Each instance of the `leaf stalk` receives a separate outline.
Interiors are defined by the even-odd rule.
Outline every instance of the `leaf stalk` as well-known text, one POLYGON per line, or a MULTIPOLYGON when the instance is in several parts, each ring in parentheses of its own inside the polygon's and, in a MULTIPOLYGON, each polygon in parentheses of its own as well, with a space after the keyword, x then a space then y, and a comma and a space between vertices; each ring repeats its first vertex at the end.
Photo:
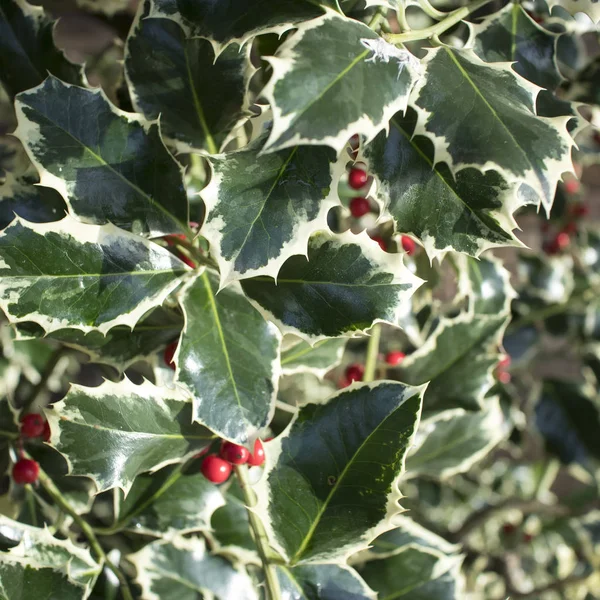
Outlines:
POLYGON ((365 370, 363 380, 365 383, 373 381, 375 377, 376 368, 379 351, 379 346, 381 334, 381 324, 375 324, 371 330, 367 350, 367 354, 365 364, 365 370))

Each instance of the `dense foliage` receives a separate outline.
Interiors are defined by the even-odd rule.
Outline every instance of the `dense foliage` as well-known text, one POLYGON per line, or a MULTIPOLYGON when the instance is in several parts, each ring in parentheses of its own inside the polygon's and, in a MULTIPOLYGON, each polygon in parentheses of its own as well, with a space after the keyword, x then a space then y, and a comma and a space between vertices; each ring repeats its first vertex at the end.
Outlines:
POLYGON ((600 2, 588 0, 438 2, 419 0, 141 0, 134 16, 131 1, 76 0, 78 7, 123 34, 79 66, 62 51, 53 12, 20 0, 0 0, 0 566, 0 599, 297 600, 504 600, 508 598, 591 600, 600 597, 600 237, 590 199, 600 160, 600 2))

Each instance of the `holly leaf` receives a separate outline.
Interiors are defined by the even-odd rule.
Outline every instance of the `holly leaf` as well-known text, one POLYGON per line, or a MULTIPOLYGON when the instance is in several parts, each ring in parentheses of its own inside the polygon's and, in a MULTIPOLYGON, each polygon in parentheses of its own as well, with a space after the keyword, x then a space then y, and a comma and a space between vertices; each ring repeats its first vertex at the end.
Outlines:
POLYGON ((494 383, 492 371, 500 359, 499 349, 505 327, 508 322, 508 316, 474 315, 466 312, 453 319, 442 318, 434 331, 420 348, 405 358, 402 364, 401 380, 410 385, 420 385, 430 382, 425 395, 424 407, 425 411, 436 411, 454 408, 463 408, 467 410, 478 410, 482 408, 483 399, 494 383))
POLYGON ((159 388, 147 381, 138 386, 127 379, 117 382, 107 381, 95 388, 72 385, 64 399, 54 405, 55 411, 46 411, 51 428, 51 442, 67 459, 70 474, 89 477, 95 482, 98 493, 116 487, 121 488, 127 495, 136 476, 144 472, 155 471, 169 464, 181 461, 196 453, 208 444, 213 435, 204 428, 192 422, 192 403, 177 389, 159 388))
POLYGON ((238 443, 247 443, 259 430, 267 425, 273 415, 279 372, 280 335, 275 326, 267 322, 235 285, 219 291, 217 276, 206 272, 188 283, 181 293, 180 300, 185 317, 185 327, 175 359, 177 366, 176 381, 192 395, 194 404, 193 419, 205 425, 222 437, 238 443))
POLYGON ((53 35, 55 22, 47 18, 42 8, 28 4, 25 0, 3 0, 0 10, 0 79, 9 96, 13 97, 18 93, 38 85, 46 78, 49 72, 69 83, 83 85, 84 81, 83 68, 67 60, 62 51, 58 50, 54 44, 53 35))
POLYGON ((473 412, 457 409, 446 410, 429 419, 422 421, 416 436, 414 445, 407 458, 406 465, 407 472, 405 477, 422 476, 435 479, 445 479, 459 473, 465 472, 489 453, 497 444, 508 436, 510 430, 505 420, 498 398, 486 399, 482 411, 473 412))
POLYGON ((324 10, 318 3, 307 0, 276 0, 269 3, 269 10, 265 10, 261 0, 248 0, 241 2, 234 0, 220 0, 217 4, 212 0, 151 0, 150 17, 165 17, 176 21, 184 27, 188 35, 196 37, 200 36, 210 39, 217 48, 235 41, 241 45, 254 36, 267 33, 275 33, 280 35, 297 24, 323 14, 324 10))
POLYGON ((31 224, 18 218, 0 234, 0 306, 12 322, 33 321, 49 332, 71 326, 85 332, 95 329, 104 332, 117 325, 133 326, 149 309, 159 305, 178 284, 178 278, 186 272, 184 264, 164 248, 110 225, 99 226, 82 224, 71 217, 66 217, 57 223, 31 224))
POLYGON ((565 128, 570 117, 544 118, 535 115, 535 100, 539 88, 517 74, 505 63, 486 64, 471 50, 461 50, 444 47, 430 51, 424 60, 425 76, 418 80, 410 103, 417 111, 419 119, 414 133, 430 137, 435 147, 435 164, 442 161, 448 164, 454 174, 468 166, 485 170, 491 167, 503 174, 509 182, 527 182, 548 212, 551 208, 557 184, 563 172, 574 171, 570 156, 574 142, 565 128))
POLYGON ((150 598, 189 600, 196 600, 200 594, 213 596, 218 600, 227 600, 234 598, 241 600, 257 600, 258 596, 254 590, 254 585, 247 573, 235 567, 224 557, 207 553, 203 539, 175 537, 168 541, 153 542, 128 558, 135 565, 137 572, 136 582, 141 586, 143 597, 150 598))
POLYGON ((233 484, 225 496, 225 505, 219 508, 213 513, 211 521, 211 529, 207 534, 215 540, 221 552, 240 557, 245 562, 252 562, 259 564, 260 560, 256 551, 256 545, 252 536, 248 516, 248 511, 244 501, 232 492, 233 484))
POLYGON ((312 600, 315 596, 313 591, 318 590, 319 600, 374 600, 376 595, 351 567, 334 564, 317 564, 292 567, 277 566, 277 576, 283 597, 290 600, 312 600))
POLYGON ((323 232, 313 236, 309 242, 307 257, 294 255, 284 263, 277 276, 277 281, 268 277, 258 277, 241 281, 244 292, 262 308, 271 320, 278 324, 284 333, 293 333, 312 343, 324 338, 345 335, 349 336, 367 329, 376 321, 396 323, 403 305, 422 282, 405 267, 400 254, 389 254, 382 251, 379 246, 364 233, 355 236, 349 232, 339 235, 335 235, 323 232))
POLYGON ((116 13, 128 10, 131 6, 129 0, 76 0, 77 5, 85 9, 93 12, 105 14, 110 17, 116 14, 116 13))
POLYGON ((67 202, 71 211, 81 220, 97 224, 112 223, 124 229, 156 236, 179 232, 187 232, 188 208, 183 183, 183 171, 163 144, 157 123, 150 123, 130 113, 125 113, 112 105, 101 90, 90 90, 68 85, 51 75, 39 86, 18 96, 15 104, 19 124, 15 133, 22 142, 40 174, 40 185, 56 188, 67 202))
POLYGON ((551 32, 537 24, 520 5, 511 3, 490 16, 478 25, 471 25, 473 50, 483 60, 489 63, 498 62, 514 62, 514 71, 526 79, 543 88, 550 90, 556 89, 563 80, 556 61, 556 48, 559 35, 551 32))
POLYGON ((201 473, 193 474, 182 473, 181 467, 163 469, 152 475, 141 475, 136 478, 120 509, 120 522, 126 522, 126 528, 137 533, 159 536, 169 536, 175 533, 182 535, 197 531, 207 530, 211 528, 211 518, 215 511, 226 504, 217 486, 211 483, 201 473))
POLYGON ((147 118, 153 120, 160 118, 161 131, 164 135, 177 141, 182 149, 204 149, 216 154, 230 132, 246 111, 246 92, 253 70, 249 62, 250 44, 242 48, 236 44, 228 46, 225 50, 216 56, 210 41, 202 38, 187 36, 181 26, 172 20, 144 18, 141 11, 127 41, 125 67, 134 105, 147 118))
POLYGON ((416 546, 409 546, 382 560, 369 561, 359 572, 369 586, 377 592, 380 598, 402 598, 413 600, 459 600, 465 596, 461 578, 459 572, 462 556, 445 556, 439 552, 432 549, 416 546))
POLYGON ((386 42, 364 24, 330 11, 325 15, 299 26, 297 31, 279 49, 276 56, 267 58, 273 70, 273 75, 263 93, 272 107, 274 123, 265 150, 273 151, 297 145, 327 145, 340 152, 353 134, 362 134, 368 142, 387 126, 388 121, 396 112, 405 110, 414 80, 413 72, 419 70, 417 59, 409 53, 386 42))
POLYGON ((335 562, 367 546, 371 539, 391 527, 391 517, 400 511, 397 483, 404 467, 404 459, 419 419, 421 402, 419 390, 391 382, 380 382, 373 384, 354 386, 335 395, 325 404, 308 404, 303 406, 283 434, 266 445, 267 460, 265 474, 256 488, 259 500, 258 511, 263 518, 274 547, 293 564, 322 561, 335 562))
POLYGON ((211 251, 220 266, 222 287, 232 280, 260 275, 275 276, 285 261, 293 255, 306 254, 309 237, 318 229, 327 229, 327 214, 332 207, 339 204, 337 196, 337 184, 341 163, 334 166, 336 154, 327 148, 296 147, 265 155, 258 153, 265 139, 261 138, 255 143, 240 151, 211 158, 212 174, 210 183, 201 193, 208 213, 201 233, 211 242, 211 251))
POLYGON ((345 338, 331 338, 320 341, 313 345, 294 336, 286 336, 281 356, 282 371, 284 375, 292 375, 298 373, 311 373, 319 377, 323 377, 329 371, 340 364, 347 341, 345 338))
POLYGON ((33 598, 44 598, 48 600, 82 600, 87 597, 84 589, 70 582, 67 576, 53 569, 42 567, 17 560, 12 560, 2 553, 2 561, 0 561, 0 588, 5 598, 12 600, 29 600, 33 598))
POLYGON ((594 23, 598 23, 600 20, 600 4, 595 0, 547 0, 548 5, 551 10, 555 5, 567 11, 575 16, 578 12, 582 12, 588 15, 594 23))
POLYGON ((508 245, 521 245, 511 232, 516 226, 511 214, 517 207, 513 201, 515 190, 496 170, 482 172, 475 168, 464 168, 453 174, 444 162, 434 163, 431 140, 421 136, 413 136, 416 122, 415 112, 410 111, 405 119, 399 112, 391 119, 389 133, 382 132, 364 149, 364 157, 377 181, 376 196, 391 215, 402 233, 410 233, 421 240, 430 259, 451 249, 475 256, 490 248, 508 245))

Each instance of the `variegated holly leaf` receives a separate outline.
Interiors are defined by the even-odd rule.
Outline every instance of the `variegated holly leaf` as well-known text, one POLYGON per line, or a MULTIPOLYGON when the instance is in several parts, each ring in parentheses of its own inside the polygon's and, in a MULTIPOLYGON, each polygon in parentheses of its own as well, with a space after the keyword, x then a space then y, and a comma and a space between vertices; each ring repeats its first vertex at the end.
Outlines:
MULTIPOLYGON (((208 213, 201 233, 211 242, 211 251, 219 264, 222 287, 232 280, 260 275, 276 276, 283 263, 293 255, 306 254, 309 237, 316 231, 327 228, 327 215, 330 209, 337 204, 337 181, 341 173, 334 174, 335 153, 327 148, 296 147, 265 155, 259 153, 264 141, 262 137, 253 144, 240 151, 211 158, 212 174, 210 184, 201 193, 208 213)), ((337 163, 336 172, 340 170, 341 163, 337 163)))
POLYGON ((48 600, 84 600, 87 596, 85 589, 71 582, 66 575, 51 568, 41 566, 17 559, 12 559, 4 554, 0 554, 0 590, 4 598, 12 600, 30 600, 34 598, 44 598, 48 600))
MULTIPOLYGON (((7 530, 11 540, 18 540, 18 545, 10 549, 8 554, 1 555, 0 564, 5 558, 11 561, 19 561, 33 565, 38 568, 51 568, 68 576, 71 582, 85 589, 90 589, 101 570, 102 566, 93 559, 88 549, 77 546, 68 539, 60 539, 53 537, 48 529, 29 526, 0 515, 0 532, 6 537, 7 530)), ((0 582, 0 590, 5 591, 0 582)))
POLYGON ((252 72, 249 60, 250 44, 242 48, 237 45, 230 45, 216 57, 210 41, 202 38, 187 36, 179 24, 169 19, 142 18, 141 11, 127 42, 125 66, 134 105, 149 119, 160 119, 161 130, 164 135, 178 141, 183 149, 190 148, 204 149, 213 154, 217 153, 227 136, 245 112, 247 86, 252 72))
POLYGON ((190 282, 181 292, 180 301, 185 317, 185 328, 175 357, 177 382, 194 396, 193 418, 224 438, 240 443, 247 443, 259 430, 267 425, 273 413, 279 372, 280 335, 275 326, 265 320, 251 304, 237 286, 231 286, 220 291, 216 274, 205 272, 190 282))
POLYGON ((68 85, 51 75, 42 85, 17 97, 16 106, 19 125, 15 133, 23 143, 30 157, 40 172, 41 185, 57 189, 68 203, 71 210, 81 220, 97 224, 112 223, 124 229, 156 236, 178 232, 187 232, 188 209, 181 168, 163 144, 158 124, 145 121, 132 114, 121 111, 112 105, 101 90, 90 90, 68 85))
POLYGON ((472 466, 483 458, 503 439, 507 437, 510 431, 499 403, 499 398, 486 399, 482 411, 473 412, 458 408, 445 411, 427 420, 422 421, 416 436, 414 445, 407 458, 406 465, 407 472, 405 477, 420 476, 437 479, 445 479, 459 473, 468 471, 472 466))
POLYGON ((188 35, 196 37, 201 36, 209 39, 217 46, 236 42, 241 44, 258 34, 271 33, 281 34, 296 24, 323 14, 324 10, 317 1, 305 0, 270 0, 268 10, 263 5, 263 0, 248 0, 241 2, 234 0, 221 0, 217 3, 212 0, 151 0, 150 17, 167 17, 183 25, 188 35))
POLYGON ((277 275, 277 281, 268 277, 258 277, 241 281, 244 292, 262 308, 275 323, 286 333, 294 333, 309 341, 314 342, 327 337, 350 335, 366 330, 376 321, 396 322, 402 307, 422 282, 404 266, 400 254, 390 254, 383 252, 377 243, 369 238, 365 232, 355 236, 348 232, 340 235, 320 233, 312 237, 309 244, 307 257, 295 256, 286 261, 277 275))
POLYGON ((415 134, 428 136, 435 145, 435 163, 446 162, 455 175, 462 167, 470 166, 486 170, 492 167, 502 173, 508 181, 526 181, 548 212, 552 204, 557 183, 563 173, 573 170, 570 154, 574 143, 566 128, 569 117, 544 118, 535 116, 535 99, 539 88, 517 74, 505 63, 486 64, 471 50, 443 47, 430 51, 424 60, 425 74, 417 83, 410 102, 419 115, 415 134))
POLYGON ((85 332, 95 329, 104 332, 117 325, 133 326, 149 309, 159 305, 178 284, 178 278, 188 270, 183 263, 164 248, 110 225, 99 226, 82 224, 69 216, 58 222, 45 224, 33 224, 17 219, 0 234, 0 306, 13 324, 27 320, 37 323, 49 332, 67 327, 73 327, 85 332))
POLYGON ((315 598, 314 593, 318 589, 319 600, 374 600, 377 596, 351 567, 335 564, 317 564, 292 567, 277 566, 277 576, 282 597, 288 600, 311 600, 315 598))
POLYGON ((143 598, 159 598, 163 600, 195 600, 206 595, 217 600, 258 600, 253 582, 245 571, 235 567, 223 557, 207 553, 203 540, 196 538, 175 537, 168 541, 151 543, 138 552, 128 557, 135 566, 137 571, 136 581, 141 586, 143 598))
POLYGON ((396 227, 400 232, 413 234, 422 241, 428 256, 432 258, 450 249, 476 256, 488 248, 520 244, 510 231, 516 227, 511 212, 518 207, 512 203, 516 191, 497 171, 489 170, 484 173, 475 168, 465 168, 453 175, 445 163, 439 162, 434 166, 431 142, 422 136, 413 136, 416 120, 415 113, 411 110, 405 118, 399 112, 391 119, 389 133, 382 132, 364 149, 364 157, 369 166, 369 170, 377 179, 376 196, 394 219, 396 227))
MULTIPOLYGON (((519 303, 563 304, 567 301, 575 289, 574 266, 572 257, 568 255, 545 258, 533 255, 521 255, 519 259, 517 272, 522 286, 519 290, 519 303)), ((597 261, 597 255, 595 251, 588 255, 597 261)))
POLYGON ((171 468, 167 467, 152 475, 141 475, 136 478, 127 496, 121 505, 119 521, 127 528, 139 533, 160 536, 170 536, 175 532, 181 535, 211 528, 211 518, 215 511, 226 504, 218 488, 200 473, 183 473, 180 467, 171 468))
POLYGON ((298 373, 312 373, 318 377, 322 377, 341 362, 342 356, 347 342, 346 338, 329 338, 312 345, 305 341, 294 336, 286 336, 281 356, 282 371, 284 375, 292 375, 298 373))
POLYGON ((372 538, 392 527, 390 518, 399 512, 397 482, 403 470, 404 458, 419 420, 421 401, 419 390, 391 382, 379 382, 374 384, 356 385, 335 395, 325 404, 308 404, 303 406, 283 434, 266 445, 267 463, 264 477, 256 487, 259 499, 258 510, 262 516, 274 547, 290 560, 291 564, 325 561, 334 562, 366 547, 372 538))
POLYGON ((213 436, 205 428, 192 422, 192 403, 178 389, 159 388, 147 381, 138 387, 126 378, 119 382, 105 381, 101 386, 90 388, 73 384, 64 399, 54 405, 55 411, 46 411, 51 428, 51 443, 66 457, 71 474, 89 477, 95 482, 98 493, 118 486, 127 494, 136 476, 144 472, 155 471, 168 464, 178 462, 204 448, 213 436))
POLYGON ((112 16, 119 12, 127 10, 131 5, 130 0, 76 0, 78 6, 90 11, 103 13, 108 16, 112 16))
POLYGON ((480 410, 484 397, 494 383, 492 372, 500 359, 499 349, 508 316, 476 315, 465 312, 452 319, 442 318, 432 334, 419 349, 404 359, 402 366, 401 380, 411 385, 419 385, 430 382, 425 395, 424 410, 435 412, 452 408, 463 408, 467 410, 480 410))
POLYGON ((600 3, 596 0, 547 0, 549 8, 551 9, 555 6, 558 6, 574 15, 581 11, 586 14, 591 18, 594 23, 598 23, 600 20, 600 3))
MULTIPOLYGON (((81 351, 89 355, 92 362, 110 365, 122 371, 135 362, 152 356, 169 343, 177 339, 183 327, 183 321, 178 313, 159 307, 149 315, 136 324, 133 330, 127 326, 118 326, 111 329, 104 334, 97 330, 93 330, 86 333, 77 329, 59 329, 45 335, 45 338, 59 341, 63 344, 81 351)), ((30 324, 25 323, 18 326, 19 332, 23 334, 44 335, 43 331, 34 331, 30 324)))
POLYGON ((340 152, 353 134, 361 134, 368 141, 374 138, 396 112, 405 110, 418 67, 418 60, 407 51, 387 43, 363 23, 343 17, 331 10, 326 15, 299 26, 298 31, 282 45, 275 57, 267 58, 273 69, 273 75, 262 95, 268 99, 273 111, 274 123, 265 150, 272 151, 297 145, 327 145, 340 152))
POLYGON ((462 557, 454 555, 446 556, 434 549, 417 546, 407 546, 396 553, 379 560, 368 561, 359 571, 367 584, 377 592, 379 598, 390 598, 408 600, 461 600, 464 596, 464 590, 460 573, 460 565, 462 561, 462 557))
POLYGON ((31 5, 24 0, 3 0, 0 6, 0 81, 10 96, 39 85, 47 76, 48 71, 68 83, 83 84, 84 80, 83 69, 67 60, 62 52, 55 47, 53 39, 54 22, 47 17, 41 7, 31 5))
POLYGON ((558 69, 556 58, 556 47, 559 36, 538 25, 519 4, 510 3, 501 10, 491 15, 480 24, 471 26, 472 34, 471 42, 475 52, 480 58, 489 63, 510 61, 515 63, 512 69, 520 75, 539 86, 549 90, 555 90, 563 79, 558 69))

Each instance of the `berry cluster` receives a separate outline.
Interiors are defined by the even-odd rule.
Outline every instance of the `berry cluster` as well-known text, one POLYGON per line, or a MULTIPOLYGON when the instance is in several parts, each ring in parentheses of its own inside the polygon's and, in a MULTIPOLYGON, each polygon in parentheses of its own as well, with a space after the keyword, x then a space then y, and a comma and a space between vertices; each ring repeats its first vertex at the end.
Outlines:
POLYGON ((229 477, 232 471, 234 465, 248 464, 250 466, 262 466, 265 460, 265 454, 262 442, 258 438, 254 444, 253 452, 251 454, 248 449, 243 446, 227 441, 223 441, 220 448, 219 455, 213 454, 207 455, 203 460, 201 466, 201 472, 206 478, 213 483, 218 484, 225 482, 229 477))
POLYGON ((505 355, 498 363, 496 369, 496 376, 499 382, 506 384, 510 383, 511 379, 511 375, 508 370, 511 364, 511 358, 509 355, 505 355))
MULTIPOLYGON (((187 236, 184 234, 171 234, 163 237, 166 242, 168 246, 177 246, 178 240, 183 241, 187 240, 187 236)), ((182 252, 178 250, 175 251, 176 256, 191 268, 195 270, 197 266, 195 262, 191 260, 192 259, 182 252)), ((192 221, 189 224, 192 229, 197 229, 200 225, 197 223, 192 221)))
MULTIPOLYGON (((339 388, 344 388, 352 384, 352 383, 362 381, 364 377, 364 365, 358 363, 354 363, 347 366, 343 376, 339 383, 339 388)), ((385 356, 385 363, 392 367, 396 367, 400 365, 406 356, 406 354, 400 351, 389 351, 385 356)))
MULTIPOLYGON (((51 434, 48 422, 43 415, 36 413, 31 413, 22 416, 20 423, 20 444, 23 440, 36 439, 41 439, 48 443, 51 434)), ((38 480, 39 472, 39 466, 37 462, 23 457, 23 453, 21 449, 19 460, 13 465, 12 476, 16 484, 31 484, 38 480)))

